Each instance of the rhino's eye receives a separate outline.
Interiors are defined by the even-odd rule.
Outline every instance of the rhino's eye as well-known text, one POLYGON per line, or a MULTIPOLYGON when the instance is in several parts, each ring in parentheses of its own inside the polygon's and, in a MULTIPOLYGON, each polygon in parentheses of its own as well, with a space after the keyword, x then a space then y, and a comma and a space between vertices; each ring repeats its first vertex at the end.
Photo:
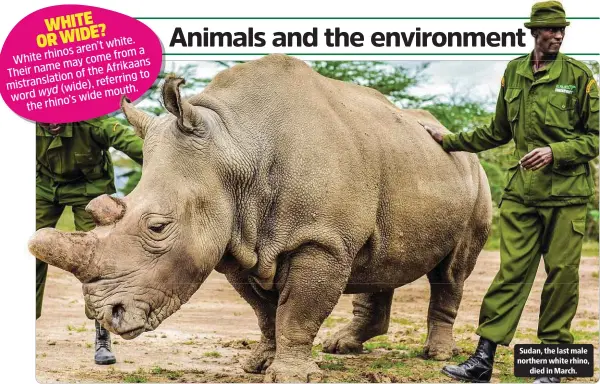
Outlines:
POLYGON ((175 228, 173 219, 164 215, 152 214, 151 213, 150 217, 144 217, 144 221, 142 224, 142 228, 144 228, 144 231, 151 239, 156 241, 163 240, 172 234, 174 228, 175 228))
POLYGON ((150 225, 149 228, 152 232, 159 233, 161 233, 167 225, 166 223, 156 223, 150 225))

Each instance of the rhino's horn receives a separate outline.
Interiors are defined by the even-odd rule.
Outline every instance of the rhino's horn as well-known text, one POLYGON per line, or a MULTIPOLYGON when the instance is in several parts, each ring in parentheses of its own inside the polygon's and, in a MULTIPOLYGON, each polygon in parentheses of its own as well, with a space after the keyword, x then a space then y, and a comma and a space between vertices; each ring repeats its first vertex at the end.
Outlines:
POLYGON ((162 96, 165 107, 168 111, 177 117, 179 128, 186 133, 190 133, 196 131, 201 130, 203 126, 203 122, 202 117, 195 107, 190 104, 187 100, 181 98, 180 91, 180 86, 185 85, 185 79, 172 75, 168 75, 165 79, 162 89, 162 96))
POLYGON ((50 228, 45 228, 37 231, 28 243, 29 251, 37 258, 49 264, 74 274, 80 281, 84 282, 90 280, 96 273, 91 268, 92 260, 98 239, 92 232, 63 232, 50 228))
POLYGON ((117 222, 123 217, 126 209, 125 203, 121 199, 105 194, 96 198, 89 202, 85 209, 89 213, 90 213, 97 225, 109 225, 117 222))
POLYGON ((143 139, 145 138, 148 129, 156 118, 140 110, 133 106, 128 98, 124 94, 121 98, 121 108, 124 114, 128 121, 134 128, 136 134, 143 139))

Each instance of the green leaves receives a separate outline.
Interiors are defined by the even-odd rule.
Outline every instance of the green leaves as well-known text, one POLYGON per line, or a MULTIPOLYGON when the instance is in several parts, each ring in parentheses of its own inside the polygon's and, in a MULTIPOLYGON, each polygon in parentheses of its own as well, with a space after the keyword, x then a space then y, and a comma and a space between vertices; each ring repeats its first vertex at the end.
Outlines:
POLYGON ((330 78, 369 87, 377 90, 390 98, 393 102, 403 106, 405 108, 418 105, 430 99, 416 96, 410 93, 410 88, 415 87, 425 79, 424 72, 430 64, 428 63, 422 64, 412 70, 401 66, 386 62, 378 61, 315 61, 311 63, 313 69, 322 75, 330 78))

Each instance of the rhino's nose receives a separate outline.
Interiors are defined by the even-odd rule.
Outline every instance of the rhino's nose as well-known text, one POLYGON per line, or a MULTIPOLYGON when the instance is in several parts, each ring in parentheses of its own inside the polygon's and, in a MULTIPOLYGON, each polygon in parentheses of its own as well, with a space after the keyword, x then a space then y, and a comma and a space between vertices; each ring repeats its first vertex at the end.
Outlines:
POLYGON ((113 328, 118 328, 122 322, 125 311, 125 307, 121 304, 117 304, 113 306, 112 311, 112 322, 113 328))

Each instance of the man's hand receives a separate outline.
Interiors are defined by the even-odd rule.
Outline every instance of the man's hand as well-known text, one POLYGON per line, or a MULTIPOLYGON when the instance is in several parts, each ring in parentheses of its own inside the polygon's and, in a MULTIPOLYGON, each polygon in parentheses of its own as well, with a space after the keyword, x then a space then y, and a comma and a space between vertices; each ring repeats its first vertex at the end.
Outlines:
POLYGON ((439 127, 425 124, 420 121, 418 121, 420 125, 422 125, 425 129, 438 144, 442 145, 443 139, 445 132, 442 131, 439 127))
POLYGON ((547 165, 552 163, 553 159, 552 151, 550 147, 543 147, 541 148, 537 148, 533 150, 521 158, 519 164, 525 169, 534 171, 539 169, 547 165))

